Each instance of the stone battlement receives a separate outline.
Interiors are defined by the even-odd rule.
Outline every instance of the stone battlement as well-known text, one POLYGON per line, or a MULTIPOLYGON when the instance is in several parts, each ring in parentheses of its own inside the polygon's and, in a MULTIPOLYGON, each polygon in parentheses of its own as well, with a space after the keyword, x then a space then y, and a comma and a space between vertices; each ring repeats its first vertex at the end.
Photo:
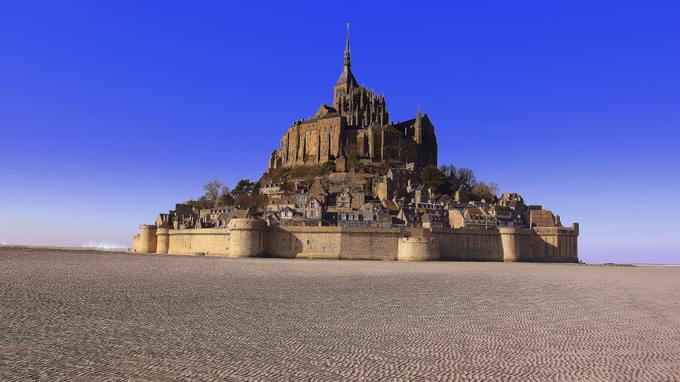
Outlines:
POLYGON ((262 219, 237 219, 231 221, 228 228, 178 229, 157 228, 152 225, 140 225, 140 233, 133 238, 132 252, 167 254, 198 254, 210 256, 239 257, 263 256, 289 258, 315 258, 418 261, 436 260, 570 262, 578 262, 577 250, 578 226, 528 229, 520 228, 501 228, 492 230, 468 229, 441 229, 431 230, 416 228, 300 227, 268 227, 262 219))

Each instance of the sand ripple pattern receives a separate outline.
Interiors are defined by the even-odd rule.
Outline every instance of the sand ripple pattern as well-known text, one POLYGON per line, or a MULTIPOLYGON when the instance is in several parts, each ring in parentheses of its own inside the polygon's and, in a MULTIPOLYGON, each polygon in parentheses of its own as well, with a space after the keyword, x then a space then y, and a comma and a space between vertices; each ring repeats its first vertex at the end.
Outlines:
POLYGON ((446 381, 469 380, 537 381, 680 381, 680 268, 614 267, 546 264, 462 263, 416 263, 210 258, 113 254, 87 254, 14 250, 0 252, 0 381, 46 380, 91 381, 144 380, 171 381, 446 381))

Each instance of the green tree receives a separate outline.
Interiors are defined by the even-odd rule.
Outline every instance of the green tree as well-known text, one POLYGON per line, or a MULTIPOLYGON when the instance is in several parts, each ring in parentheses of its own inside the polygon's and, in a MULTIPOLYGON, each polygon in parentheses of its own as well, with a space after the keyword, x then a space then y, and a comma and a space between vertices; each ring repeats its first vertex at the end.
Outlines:
POLYGON ((481 201, 479 200, 484 200, 489 203, 493 203, 497 200, 497 196, 498 188, 497 184, 492 182, 488 184, 483 182, 479 182, 471 189, 471 199, 481 201))
POLYGON ((226 187, 219 179, 214 179, 203 186, 204 194, 197 199, 187 200, 185 203, 201 209, 213 208, 221 206, 233 205, 235 202, 234 198, 228 187, 226 187))
POLYGON ((235 201, 235 200, 230 191, 228 187, 224 186, 222 189, 221 195, 219 201, 219 205, 222 206, 227 206, 234 205, 235 201))
POLYGON ((421 170, 419 177, 421 182, 426 188, 430 188, 436 193, 441 193, 446 187, 447 180, 444 174, 440 169, 433 165, 431 165, 426 167, 421 170))
POLYGON ((254 193, 252 194, 243 194, 237 197, 235 204, 241 209, 247 209, 253 211, 263 211, 267 204, 268 198, 264 195, 254 193))
POLYGON ((474 174, 472 170, 468 168, 461 168, 457 170, 456 174, 456 178, 458 181, 460 185, 465 185, 471 188, 476 184, 476 179, 474 174))
POLYGON ((238 197, 238 196, 245 195, 253 193, 256 189, 256 183, 253 182, 248 179, 241 179, 236 185, 233 190, 232 194, 238 197))
POLYGON ((439 167, 439 169, 445 179, 444 183, 440 189, 441 193, 450 195, 454 193, 463 185, 464 185, 471 189, 475 186, 476 180, 473 171, 468 168, 457 168, 453 165, 443 165, 439 167))
POLYGON ((439 170, 448 178, 454 178, 456 175, 457 170, 455 166, 453 165, 440 165, 439 170))

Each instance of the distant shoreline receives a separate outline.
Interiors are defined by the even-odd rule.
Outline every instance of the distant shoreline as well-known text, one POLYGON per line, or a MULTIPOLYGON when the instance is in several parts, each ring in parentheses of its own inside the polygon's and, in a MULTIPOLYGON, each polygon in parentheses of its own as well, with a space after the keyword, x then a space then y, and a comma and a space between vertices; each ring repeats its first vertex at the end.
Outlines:
MULTIPOLYGON (((111 249, 92 247, 76 247, 54 246, 21 245, 0 245, 0 251, 18 250, 19 251, 48 251, 71 252, 85 252, 108 253, 122 253, 126 254, 133 253, 127 248, 111 248, 111 249)), ((602 262, 595 262, 593 263, 582 263, 583 265, 596 266, 610 266, 615 267, 623 266, 646 267, 680 267, 680 264, 644 263, 624 263, 602 262)))
POLYGON ((111 249, 92 247, 72 247, 50 246, 19 245, 0 245, 0 251, 14 250, 27 251, 48 251, 71 252, 93 252, 116 253, 129 253, 129 248, 111 248, 111 249))

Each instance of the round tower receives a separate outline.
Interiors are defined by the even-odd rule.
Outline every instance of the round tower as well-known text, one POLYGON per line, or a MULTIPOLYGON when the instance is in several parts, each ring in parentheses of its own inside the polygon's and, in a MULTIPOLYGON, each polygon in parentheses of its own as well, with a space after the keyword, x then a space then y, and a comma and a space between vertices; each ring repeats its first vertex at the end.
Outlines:
POLYGON ((251 257, 261 255, 265 248, 264 241, 266 226, 266 222, 260 219, 246 218, 234 218, 229 222, 228 226, 230 233, 229 256, 234 257, 251 257))
POLYGON ((156 253, 157 238, 156 231, 157 229, 155 225, 140 224, 139 245, 138 252, 145 253, 156 253))
POLYGON ((398 241, 397 261, 419 261, 438 260, 440 257, 440 245, 439 241, 435 236, 426 236, 402 237, 398 241))
POLYGON ((506 227, 500 227, 499 230, 501 241, 503 260, 505 262, 515 262, 521 260, 521 248, 520 244, 522 232, 516 228, 506 227))
POLYGON ((157 228, 156 233, 156 254, 167 254, 169 250, 169 228, 157 228))

